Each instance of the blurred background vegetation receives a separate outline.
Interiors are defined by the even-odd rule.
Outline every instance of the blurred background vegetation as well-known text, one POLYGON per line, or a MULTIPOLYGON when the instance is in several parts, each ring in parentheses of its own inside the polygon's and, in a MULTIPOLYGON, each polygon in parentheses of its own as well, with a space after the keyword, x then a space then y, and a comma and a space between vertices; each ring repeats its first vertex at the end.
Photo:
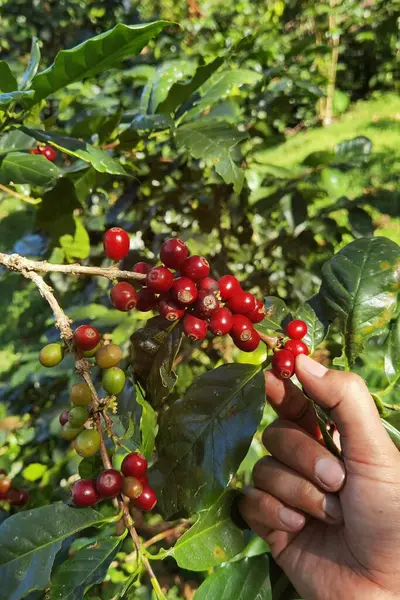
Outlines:
MULTIPOLYGON (((187 241, 192 251, 209 257, 215 277, 231 271, 239 277, 245 288, 264 295, 280 295, 292 309, 314 294, 319 286, 321 264, 345 244, 360 236, 384 235, 400 244, 400 161, 399 36, 400 6, 396 0, 223 0, 88 0, 0 0, 0 58, 9 61, 15 73, 21 76, 27 64, 33 36, 40 40, 43 68, 51 64, 59 50, 69 48, 120 23, 132 24, 164 19, 174 22, 135 59, 125 62, 123 69, 106 72, 95 78, 75 83, 58 93, 36 115, 46 129, 89 141, 118 156, 135 177, 128 179, 97 172, 93 168, 78 170, 66 156, 58 157, 70 184, 48 190, 20 184, 12 189, 39 201, 36 205, 0 192, 0 250, 55 262, 80 262, 107 266, 102 250, 102 238, 106 228, 118 224, 132 235, 131 253, 122 266, 127 269, 140 259, 155 261, 163 240, 175 234, 187 241), (232 152, 241 169, 234 187, 223 180, 206 158, 190 155, 174 136, 158 125, 150 104, 163 102, 174 83, 191 79, 198 66, 230 52, 230 59, 204 86, 201 116, 211 122, 235 125, 241 134, 232 152)), ((0 302, 0 464, 32 491, 32 504, 39 505, 64 495, 59 483, 76 472, 77 459, 58 436, 58 414, 67 403, 67 389, 73 378, 72 363, 65 362, 50 373, 39 366, 37 355, 43 343, 57 339, 51 314, 34 287, 18 276, 2 271, 0 302)), ((54 274, 50 281, 65 311, 78 324, 90 321, 128 351, 130 335, 149 317, 140 313, 126 315, 110 308, 107 280, 67 278, 54 274)), ((261 361, 262 351, 250 359, 234 350, 226 340, 210 340, 197 347, 185 342, 177 363, 178 383, 172 395, 177 398, 201 372, 227 361, 261 361)), ((378 390, 382 385, 381 354, 370 346, 358 368, 378 390)), ((334 331, 317 357, 328 364, 340 351, 334 331)), ((112 582, 127 576, 124 560, 111 569, 109 591, 102 589, 101 598, 112 598, 112 582)), ((171 586, 169 598, 192 598, 182 575, 175 573, 177 584, 171 586)), ((179 119, 194 107, 184 105, 174 116, 179 119)), ((136 590, 134 598, 147 598, 147 590, 136 590)), ((252 453, 259 455, 256 441, 252 453)))

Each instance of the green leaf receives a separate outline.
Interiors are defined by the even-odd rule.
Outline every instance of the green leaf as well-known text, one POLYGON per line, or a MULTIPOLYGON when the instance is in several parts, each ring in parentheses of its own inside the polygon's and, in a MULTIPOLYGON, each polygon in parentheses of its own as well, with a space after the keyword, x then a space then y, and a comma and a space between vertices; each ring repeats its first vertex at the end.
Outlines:
POLYGON ((12 183, 22 184, 26 183, 46 187, 54 184, 60 176, 60 171, 57 166, 50 162, 43 156, 38 156, 20 152, 11 152, 5 156, 0 165, 0 182, 7 184, 12 183))
POLYGON ((182 336, 180 327, 176 322, 172 324, 160 317, 154 317, 147 322, 145 328, 137 330, 131 337, 132 347, 132 368, 135 375, 145 388, 152 403, 157 406, 161 404, 169 394, 176 382, 177 377, 173 369, 173 364, 180 347, 182 336))
POLYGON ((32 41, 30 58, 26 69, 21 79, 19 87, 20 90, 24 90, 28 88, 34 77, 35 76, 39 66, 41 55, 39 46, 37 38, 34 37, 32 41))
POLYGON ((282 331, 282 323, 289 313, 289 310, 286 305, 284 301, 277 297, 271 296, 267 296, 265 299, 264 304, 266 312, 266 315, 263 321, 255 326, 262 331, 267 330, 282 331))
POLYGON ((142 453, 149 462, 151 459, 153 454, 155 439, 158 431, 157 420, 157 414, 148 402, 142 397, 140 393, 137 393, 136 399, 138 403, 142 408, 142 413, 140 422, 141 440, 141 449, 142 453))
POLYGON ((195 524, 177 542, 171 554, 181 568, 193 571, 205 571, 230 560, 244 549, 246 544, 243 533, 233 522, 230 515, 233 499, 237 493, 231 490, 226 492, 206 511, 201 512, 195 524))
POLYGON ((192 75, 195 68, 194 62, 186 59, 179 60, 167 61, 159 67, 152 82, 151 95, 149 100, 148 111, 152 114, 157 113, 157 108, 166 98, 170 89, 176 82, 192 75))
POLYGON ((100 524, 105 519, 102 515, 90 508, 80 509, 72 508, 63 504, 53 504, 32 510, 24 511, 14 515, 5 521, 0 527, 0 579, 2 583, 0 599, 5 600, 19 600, 32 591, 45 589, 49 584, 51 572, 55 557, 65 539, 86 528, 100 524))
POLYGON ((348 194, 350 186, 348 174, 344 173, 338 169, 328 168, 324 168, 321 172, 321 181, 322 187, 328 195, 332 200, 336 200, 348 194))
POLYGON ((18 84, 16 79, 12 72, 10 67, 6 61, 0 59, 0 91, 8 93, 17 90, 18 84))
POLYGON ((307 302, 298 307, 295 313, 295 318, 300 319, 306 322, 309 331, 303 339, 309 349, 311 355, 314 352, 316 347, 324 340, 327 332, 327 327, 320 321, 311 305, 307 302))
POLYGON ((395 310, 399 285, 399 261, 400 251, 398 245, 386 238, 361 238, 345 247, 322 267, 322 282, 320 293, 333 317, 338 319, 344 339, 344 355, 348 365, 353 365, 355 360, 361 353, 365 343, 371 336, 380 334, 386 330, 395 310))
POLYGON ((394 413, 393 415, 386 420, 381 418, 382 423, 393 442, 398 450, 400 451, 400 430, 399 432, 400 425, 399 420, 398 413, 394 413), (390 422, 390 418, 395 421, 394 425, 390 422))
POLYGON ((60 245, 64 252, 67 261, 72 263, 77 261, 86 259, 90 254, 90 240, 89 235, 83 224, 82 219, 78 217, 74 217, 75 229, 74 235, 68 234, 68 233, 61 236, 59 240, 60 245))
POLYGON ((26 102, 28 98, 33 98, 33 92, 29 90, 30 91, 16 91, 5 93, 0 94, 0 106, 5 107, 9 106, 13 102, 26 102))
POLYGON ((236 153, 236 147, 240 142, 248 137, 247 133, 239 132, 235 126, 214 119, 206 120, 198 119, 197 121, 189 123, 178 128, 175 134, 177 143, 179 147, 186 147, 194 158, 210 161, 226 183, 234 185, 234 189, 236 193, 240 193, 244 180, 244 173, 235 165, 236 153))
POLYGON ((269 565, 268 556, 264 555, 233 562, 217 570, 205 580, 195 594, 194 600, 272 600, 272 595, 269 577, 269 565))
POLYGON ((62 236, 69 235, 75 238, 76 228, 76 223, 73 214, 74 210, 82 207, 76 196, 73 183, 69 179, 63 178, 58 181, 56 186, 43 195, 42 202, 39 206, 37 212, 37 226, 50 235, 55 244, 59 244, 59 240, 62 236), (57 212, 53 209, 57 205, 57 212))
POLYGON ((22 472, 22 476, 28 481, 32 482, 37 481, 41 479, 48 469, 45 465, 38 463, 32 463, 26 467, 22 472))
POLYGON ((384 363, 386 375, 390 383, 396 382, 400 376, 400 316, 398 316, 395 322, 391 324, 389 334, 385 346, 385 350, 384 363))
POLYGON ((353 166, 355 167, 360 166, 368 160, 371 153, 373 145, 371 140, 364 136, 359 136, 352 139, 343 141, 335 147, 336 162, 344 163, 348 166, 353 166))
POLYGON ((0 155, 9 153, 7 152, 15 151, 28 150, 34 146, 34 139, 23 132, 19 130, 11 130, 6 133, 0 137, 0 155))
POLYGON ((81 600, 85 591, 88 587, 98 583, 102 583, 110 565, 117 553, 123 540, 126 536, 126 531, 121 537, 116 536, 97 541, 96 543, 75 552, 59 567, 51 579, 51 585, 49 593, 49 600, 81 600))
POLYGON ((372 236, 375 228, 371 216, 363 209, 359 207, 353 207, 348 212, 350 228, 355 238, 361 237, 372 236))
POLYGON ((207 508, 212 505, 229 484, 246 454, 261 418, 262 409, 265 403, 264 378, 259 366, 240 364, 227 364, 204 374, 195 381, 182 399, 176 402, 160 416, 159 431, 156 441, 158 457, 154 482, 158 490, 159 506, 166 519, 178 514, 192 514, 207 508))
POLYGON ((37 74, 32 82, 31 88, 34 92, 33 105, 71 83, 92 77, 98 73, 103 73, 112 68, 118 67, 125 58, 138 55, 151 39, 157 35, 169 24, 165 20, 156 22, 142 25, 127 25, 120 23, 110 30, 92 38, 69 50, 63 50, 57 55, 53 64, 47 69, 37 74))
POLYGON ((223 63, 225 59, 222 57, 217 57, 214 60, 207 64, 201 64, 197 69, 194 75, 190 81, 183 83, 180 82, 173 85, 164 101, 159 104, 156 112, 160 113, 169 114, 175 111, 180 106, 184 104, 196 90, 200 88, 223 63))

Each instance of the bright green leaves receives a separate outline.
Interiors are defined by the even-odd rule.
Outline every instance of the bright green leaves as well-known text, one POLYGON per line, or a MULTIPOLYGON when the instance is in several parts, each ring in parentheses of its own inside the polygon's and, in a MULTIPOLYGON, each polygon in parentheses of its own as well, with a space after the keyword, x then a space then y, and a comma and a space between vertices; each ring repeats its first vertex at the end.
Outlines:
POLYGON ((159 431, 156 441, 158 460, 154 479, 158 493, 160 509, 166 518, 179 514, 192 514, 207 508, 214 503, 228 485, 247 452, 254 434, 260 421, 265 399, 264 376, 258 366, 242 364, 228 364, 206 373, 197 379, 182 399, 176 402, 160 416, 159 431))
POLYGON ((385 238, 362 238, 345 247, 322 267, 322 283, 320 293, 328 308, 331 316, 338 319, 344 339, 344 355, 347 366, 351 366, 362 351, 365 342, 372 336, 384 332, 393 315, 396 305, 400 279, 400 249, 395 243, 385 238))
POLYGON ((222 176, 226 183, 232 183, 235 190, 238 194, 243 186, 244 178, 244 172, 237 166, 236 161, 240 158, 237 154, 237 144, 248 137, 247 133, 239 132, 237 128, 227 123, 221 122, 212 119, 208 120, 199 119, 195 121, 188 123, 178 128, 175 135, 178 146, 186 147, 194 158, 201 158, 211 162, 218 173, 222 176))
POLYGON ((271 586, 269 578, 269 563, 267 555, 262 555, 233 562, 217 570, 205 580, 198 590, 195 595, 195 600, 272 600, 272 595, 271 586))
POLYGON ((84 529, 101 523, 105 519, 101 514, 91 509, 75 509, 63 504, 54 504, 32 510, 21 512, 7 519, 0 527, 0 579, 2 583, 0 594, 0 600, 20 600, 32 591, 45 589, 49 584, 51 572, 55 557, 65 539, 84 529))
POLYGON ((18 85, 17 81, 10 68, 7 62, 0 60, 0 91, 6 93, 11 92, 17 89, 18 85))
POLYGON ((228 491, 221 496, 208 510, 201 512, 195 524, 179 539, 171 553, 181 568, 196 571, 205 571, 230 560, 244 549, 245 543, 243 532, 233 523, 230 514, 233 499, 235 495, 235 491, 228 491))
POLYGON ((29 87, 31 82, 36 74, 39 66, 41 55, 39 45, 37 38, 33 38, 32 42, 31 53, 29 61, 26 69, 24 73, 20 82, 19 89, 23 90, 29 87))
POLYGON ((308 346, 310 354, 312 354, 317 346, 324 340, 326 334, 327 328, 320 320, 310 303, 307 302, 299 306, 299 307, 294 315, 294 318, 303 320, 307 325, 308 331, 306 335, 303 339, 304 343, 308 346))
POLYGON ((38 156, 20 152, 11 152, 4 157, 0 164, 0 183, 7 184, 11 182, 19 184, 28 183, 32 185, 44 186, 45 187, 55 184, 60 175, 58 167, 49 161, 43 156, 38 156))
POLYGON ((118 67, 125 58, 138 55, 151 39, 160 33, 168 23, 164 21, 159 21, 143 25, 134 25, 130 26, 119 23, 113 29, 88 40, 69 50, 63 50, 57 55, 53 64, 47 69, 37 74, 32 81, 31 88, 34 92, 32 104, 36 103, 70 84, 106 71, 112 68, 118 67))

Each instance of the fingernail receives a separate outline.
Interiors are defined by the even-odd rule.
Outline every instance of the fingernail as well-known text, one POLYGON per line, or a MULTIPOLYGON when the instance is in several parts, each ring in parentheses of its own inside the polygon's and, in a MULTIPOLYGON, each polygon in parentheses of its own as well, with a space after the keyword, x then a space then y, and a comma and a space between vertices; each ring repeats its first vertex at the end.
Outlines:
POLYGON ((327 494, 323 501, 323 510, 330 518, 336 522, 341 522, 343 519, 343 515, 341 505, 339 499, 335 496, 331 494, 327 494))
POLYGON ((296 361, 296 365, 300 366, 301 369, 303 369, 310 374, 316 377, 320 378, 324 376, 328 371, 326 367, 307 356, 303 354, 297 356, 296 361))
POLYGON ((305 522, 305 517, 302 515, 290 509, 283 507, 280 511, 280 519, 283 525, 292 530, 296 531, 300 529, 304 526, 305 522))
POLYGON ((328 458, 322 458, 317 461, 315 468, 315 474, 319 481, 326 487, 332 489, 339 489, 343 483, 345 476, 345 472, 342 466, 336 461, 332 460, 328 458))

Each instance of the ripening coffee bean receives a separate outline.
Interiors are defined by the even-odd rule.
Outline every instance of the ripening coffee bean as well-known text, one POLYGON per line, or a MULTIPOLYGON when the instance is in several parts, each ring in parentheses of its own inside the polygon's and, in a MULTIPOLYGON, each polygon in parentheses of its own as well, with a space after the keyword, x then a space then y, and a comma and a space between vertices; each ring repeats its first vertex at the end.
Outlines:
POLYGON ((236 346, 242 351, 247 352, 251 352, 257 349, 259 345, 261 340, 259 334, 254 328, 250 337, 244 340, 231 336, 236 346))
POLYGON ((97 351, 96 356, 96 363, 101 369, 105 369, 117 366, 122 359, 123 354, 121 349, 118 345, 114 344, 109 344, 104 346, 103 346, 97 351))
POLYGON ((244 342, 251 338, 254 331, 253 323, 244 315, 237 314, 233 316, 233 321, 231 330, 230 334, 235 340, 239 339, 244 342))
POLYGON ((41 154, 48 160, 51 162, 55 162, 57 158, 57 154, 56 150, 52 147, 50 146, 46 146, 42 151, 41 149, 41 154))
POLYGON ((205 258, 198 255, 187 257, 180 267, 180 272, 183 277, 186 277, 196 282, 203 278, 208 276, 210 272, 210 266, 208 262, 205 258))
POLYGON ((197 283, 197 287, 199 291, 206 291, 211 292, 215 294, 219 291, 219 282, 214 279, 210 277, 204 277, 204 278, 198 281, 197 283))
POLYGON ((173 284, 169 292, 173 300, 179 304, 187 306, 192 304, 196 301, 198 294, 198 290, 195 283, 190 279, 185 277, 181 277, 174 280, 173 284))
POLYGON ((203 317, 210 317, 216 312, 220 309, 220 303, 214 293, 207 291, 200 291, 195 305, 196 316, 203 317))
POLYGON ((255 310, 248 313, 246 313, 246 317, 253 323, 258 323, 262 321, 265 317, 266 313, 264 304, 261 300, 256 300, 256 306, 255 310))
POLYGON ((135 308, 137 301, 137 292, 134 287, 130 284, 125 282, 120 282, 115 285, 111 288, 110 295, 111 301, 115 308, 123 312, 127 312, 135 308))
POLYGON ((62 427, 61 434, 62 438, 68 441, 71 441, 75 439, 82 430, 81 426, 77 428, 76 427, 72 427, 68 420, 68 422, 62 427))
POLYGON ((76 506, 81 508, 84 507, 89 507, 95 505, 100 499, 99 495, 96 488, 96 480, 92 479, 81 479, 73 484, 71 492, 73 501, 76 506))
POLYGON ((72 428, 81 428, 85 424, 89 417, 89 412, 86 406, 74 406, 69 412, 68 416, 68 420, 72 428))
POLYGON ((208 327, 206 321, 189 314, 185 314, 183 321, 183 326, 184 332, 187 337, 193 341, 200 341, 204 340, 207 334, 208 327))
POLYGON ((295 319, 288 323, 285 329, 285 331, 289 338, 295 340, 299 340, 303 338, 307 334, 308 330, 307 324, 303 320, 295 319))
POLYGON ((83 353, 83 357, 86 358, 93 358, 96 354, 99 349, 100 349, 101 345, 101 343, 100 343, 92 349, 87 351, 84 351, 83 353))
POLYGON ((167 268, 163 266, 158 266, 152 268, 147 275, 146 280, 146 285, 152 292, 157 294, 164 293, 168 292, 174 282, 174 278, 172 272, 167 268))
POLYGON ((75 383, 71 388, 69 393, 70 397, 71 403, 76 406, 86 406, 92 402, 92 396, 90 388, 87 383, 75 383))
POLYGON ((19 490, 12 488, 8 491, 6 498, 8 502, 14 506, 22 506, 28 503, 29 499, 29 494, 27 490, 21 489, 23 490, 19 490))
POLYGON ((7 494, 10 488, 11 488, 12 482, 10 478, 6 475, 1 475, 0 478, 0 498, 2 497, 4 498, 7 494))
POLYGON ((298 356, 299 354, 303 354, 307 355, 309 354, 309 350, 306 344, 303 342, 299 340, 293 340, 289 339, 285 344, 284 348, 293 354, 294 357, 298 356))
POLYGON ((99 495, 103 498, 111 498, 115 497, 121 493, 123 487, 124 481, 122 474, 118 471, 114 469, 107 469, 100 474, 97 479, 96 484, 96 488, 99 495))
POLYGON ((63 426, 69 421, 69 412, 68 410, 64 410, 60 415, 59 417, 59 421, 62 427, 63 426))
POLYGON ((128 233, 124 230, 117 227, 113 227, 106 232, 103 243, 106 256, 111 259, 115 261, 119 261, 126 257, 129 251, 130 245, 130 239, 128 233))
POLYGON ((95 455, 99 451, 100 447, 100 438, 99 434, 96 430, 92 429, 85 429, 79 433, 74 442, 74 447, 76 451, 80 456, 85 457, 89 457, 95 455))
MULTIPOLYGON (((142 261, 135 264, 132 269, 132 272, 144 275, 147 275, 150 270, 154 267, 150 264, 142 261)), ((141 280, 137 280, 137 282, 141 285, 143 284, 144 280, 145 279, 141 280)))
POLYGON ((136 307, 137 310, 141 312, 147 312, 154 309, 157 305, 158 300, 156 295, 150 290, 146 287, 143 287, 138 293, 136 307))
POLYGON ((138 498, 142 494, 143 490, 143 485, 138 479, 134 477, 129 476, 124 478, 122 490, 123 494, 132 500, 138 498))
POLYGON ((222 336, 227 334, 231 331, 233 324, 233 316, 230 310, 226 308, 220 308, 219 310, 213 313, 210 319, 209 326, 210 331, 217 336, 222 336))
POLYGON ((241 292, 241 286, 237 278, 231 275, 226 275, 221 277, 218 283, 221 297, 222 300, 225 301, 229 300, 233 296, 241 292))
POLYGON ((102 380, 102 387, 108 394, 113 395, 118 395, 123 389, 125 385, 126 377, 124 371, 118 367, 112 367, 104 370, 102 380))
POLYGON ((167 320, 172 322, 176 321, 180 319, 184 316, 185 312, 185 308, 172 300, 168 293, 164 295, 160 296, 158 305, 160 316, 167 320))
POLYGON ((64 349, 62 344, 58 343, 52 343, 47 345, 40 351, 39 358, 40 363, 45 367, 50 368, 56 366, 63 360, 64 354, 64 349))
POLYGON ((76 348, 82 351, 89 351, 95 348, 99 343, 101 338, 100 334, 97 329, 90 325, 81 325, 75 330, 74 335, 74 341, 76 348))
POLYGON ((254 311, 256 307, 256 298, 250 293, 241 291, 243 292, 236 294, 229 299, 226 306, 230 309, 233 314, 244 314, 249 313, 254 311))
POLYGON ((129 477, 129 476, 138 478, 139 479, 143 478, 146 474, 148 466, 147 461, 144 456, 137 452, 134 452, 127 455, 124 459, 121 466, 121 470, 125 477, 129 477))
POLYGON ((292 353, 286 349, 282 349, 277 351, 273 356, 271 361, 273 373, 280 379, 286 379, 290 378, 294 374, 295 366, 295 359, 292 353))
POLYGON ((148 485, 144 485, 143 490, 141 495, 133 501, 134 506, 138 509, 142 511, 148 511, 153 510, 157 503, 157 496, 155 491, 148 485))
POLYGON ((175 270, 179 270, 182 264, 189 255, 189 250, 185 243, 181 239, 177 238, 170 238, 164 242, 161 248, 160 253, 160 258, 162 263, 167 267, 175 270))

